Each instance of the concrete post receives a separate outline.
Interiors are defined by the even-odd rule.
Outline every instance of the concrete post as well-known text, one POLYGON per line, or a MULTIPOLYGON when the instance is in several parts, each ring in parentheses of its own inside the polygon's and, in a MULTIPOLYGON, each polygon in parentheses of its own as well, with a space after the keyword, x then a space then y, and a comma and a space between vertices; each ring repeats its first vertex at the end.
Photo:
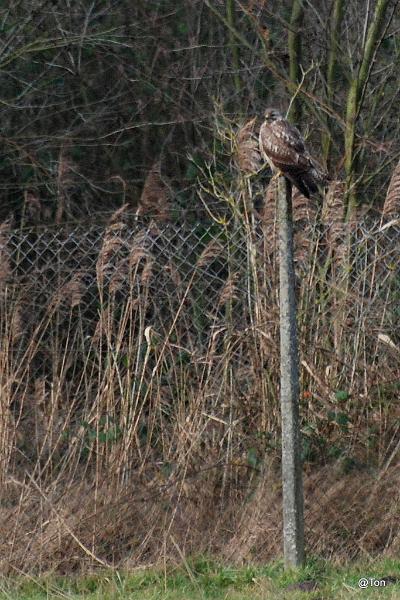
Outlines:
POLYGON ((293 234, 291 184, 281 175, 278 179, 279 256, 280 262, 280 341, 281 363, 281 408, 282 430, 282 463, 284 542, 284 559, 287 567, 300 566, 304 563, 304 529, 301 439, 299 416, 299 361, 297 335, 294 264, 293 253, 293 234))

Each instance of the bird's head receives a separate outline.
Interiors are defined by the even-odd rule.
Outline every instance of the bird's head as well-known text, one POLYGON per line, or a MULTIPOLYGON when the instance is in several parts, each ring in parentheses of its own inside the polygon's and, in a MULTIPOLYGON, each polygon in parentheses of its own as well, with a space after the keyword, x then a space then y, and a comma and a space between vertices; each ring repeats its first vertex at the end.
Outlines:
POLYGON ((272 108, 267 108, 264 114, 264 117, 265 121, 270 122, 270 123, 277 120, 285 118, 283 116, 278 109, 272 108))

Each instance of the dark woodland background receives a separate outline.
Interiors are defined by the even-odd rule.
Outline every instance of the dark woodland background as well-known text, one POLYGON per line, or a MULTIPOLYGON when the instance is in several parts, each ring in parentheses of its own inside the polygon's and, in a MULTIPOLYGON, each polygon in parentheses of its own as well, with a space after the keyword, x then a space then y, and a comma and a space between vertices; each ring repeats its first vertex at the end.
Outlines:
POLYGON ((333 0, 248 1, 228 0, 118 0, 62 2, 20 0, 0 10, 0 91, 1 113, 0 159, 0 221, 13 215, 17 223, 54 222, 99 218, 99 213, 111 211, 127 203, 136 211, 148 173, 158 174, 175 210, 195 211, 199 201, 195 191, 208 163, 220 179, 231 178, 230 151, 215 133, 222 124, 234 128, 271 105, 286 111, 292 98, 290 118, 301 128, 315 156, 328 166, 332 178, 347 181, 348 203, 380 208, 384 201, 388 182, 399 156, 399 118, 400 18, 397 1, 333 0))

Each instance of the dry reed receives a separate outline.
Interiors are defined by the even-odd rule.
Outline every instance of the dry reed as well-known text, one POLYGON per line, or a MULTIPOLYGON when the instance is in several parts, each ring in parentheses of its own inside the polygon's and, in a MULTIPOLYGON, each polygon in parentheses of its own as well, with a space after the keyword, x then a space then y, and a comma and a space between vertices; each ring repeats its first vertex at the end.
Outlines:
POLYGON ((400 160, 393 171, 389 184, 383 208, 383 215, 387 217, 394 216, 398 216, 400 213, 400 160))
MULTIPOLYGON (((263 560, 281 553, 278 381, 279 348, 275 253, 265 255, 261 229, 249 219, 244 230, 200 226, 191 233, 179 228, 130 225, 122 210, 98 237, 92 263, 65 272, 63 262, 46 266, 40 254, 18 288, 18 272, 10 261, 6 290, 10 290, 10 276, 17 293, 2 295, 0 440, 2 485, 1 530, 1 572, 68 572, 106 565, 129 567, 161 560, 180 560, 177 545, 184 556, 197 552, 208 552, 237 561, 263 560), (43 282, 47 285, 44 305, 37 304, 43 282), (15 315, 21 315, 16 333, 15 315)), ((354 232, 358 243, 351 248, 346 310, 342 314, 344 334, 337 338, 332 324, 338 283, 334 272, 325 266, 329 253, 324 228, 307 225, 311 209, 300 199, 297 225, 307 232, 309 244, 298 273, 299 317, 302 345, 302 411, 306 466, 307 538, 310 552, 343 557, 399 551, 399 531, 395 513, 399 476, 396 460, 398 411, 393 400, 400 374, 398 358, 396 242, 391 230, 360 222, 354 232), (388 335, 396 348, 381 341, 388 335)), ((10 232, 3 231, 2 251, 9 249, 10 232)))

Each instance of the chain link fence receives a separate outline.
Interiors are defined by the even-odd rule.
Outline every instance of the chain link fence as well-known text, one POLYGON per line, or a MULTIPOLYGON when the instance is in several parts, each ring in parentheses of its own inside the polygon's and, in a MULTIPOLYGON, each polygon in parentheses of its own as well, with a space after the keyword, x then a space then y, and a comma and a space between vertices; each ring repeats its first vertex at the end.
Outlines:
MULTIPOLYGON (((0 297, 3 375, 9 390, 10 406, 19 394, 25 395, 38 382, 53 382, 61 377, 70 394, 88 394, 82 387, 82 377, 95 380, 102 368, 101 357, 108 352, 123 362, 125 373, 131 368, 131 353, 138 352, 137 365, 146 358, 146 343, 165 349, 170 342, 178 353, 174 367, 211 361, 210 351, 222 357, 232 345, 238 349, 228 357, 238 379, 237 386, 251 387, 250 381, 263 380, 262 371, 249 377, 252 347, 256 349, 270 381, 269 398, 275 398, 278 385, 279 333, 277 243, 276 222, 272 219, 220 223, 213 221, 191 224, 140 222, 127 215, 118 215, 106 226, 43 228, 12 230, 3 225, 1 232, 1 258, 0 297), (94 357, 96 365, 88 376, 88 357, 94 357), (9 381, 19 381, 15 389, 9 386, 9 381)), ((399 251, 400 227, 398 221, 364 220, 346 225, 307 220, 304 216, 296 221, 295 242, 298 309, 303 379, 322 398, 332 399, 335 390, 343 388, 364 397, 397 393, 400 370, 400 282, 399 251)))
MULTIPOLYGON (((241 223, 229 226, 210 221, 191 225, 146 223, 129 219, 129 215, 106 226, 96 225, 42 229, 9 230, 3 225, 0 233, 2 310, 18 310, 18 344, 31 337, 32 331, 57 317, 57 324, 78 314, 86 335, 94 335, 103 310, 112 306, 115 317, 127 300, 139 304, 146 298, 145 323, 158 331, 167 331, 178 311, 186 315, 186 327, 201 343, 206 344, 214 326, 224 324, 228 315, 231 323, 244 327, 252 321, 254 311, 262 304, 277 308, 277 247, 276 224, 272 219, 267 224, 259 220, 245 226, 241 223)), ((399 221, 366 220, 345 226, 336 224, 320 225, 303 220, 297 222, 295 237, 296 272, 298 278, 300 319, 307 298, 307 310, 319 310, 326 301, 326 294, 331 294, 329 312, 346 296, 348 319, 355 319, 358 313, 375 321, 378 314, 381 324, 375 332, 383 339, 392 340, 394 349, 400 341, 397 304, 400 298, 400 276, 398 256, 399 221), (317 305, 310 307, 311 295, 307 285, 325 289, 317 305)), ((314 302, 319 300, 312 294, 314 302)))
MULTIPOLYGON (((267 217, 185 224, 141 222, 119 213, 106 225, 11 230, 4 224, 0 231, 0 387, 0 476, 7 491, 7 512, 3 513, 4 543, 18 530, 20 544, 10 559, 19 568, 34 569, 53 564, 59 555, 72 562, 77 551, 65 549, 65 532, 57 514, 66 515, 68 526, 94 553, 111 561, 118 560, 109 549, 118 538, 118 557, 134 555, 138 562, 158 556, 166 503, 173 514, 181 515, 174 536, 193 524, 193 543, 198 550, 218 505, 230 524, 221 530, 240 532, 231 541, 231 552, 244 553, 253 539, 263 555, 280 552, 281 537, 279 489, 271 484, 272 471, 250 505, 260 473, 279 456, 279 329, 276 219, 267 217), (239 516, 251 512, 241 525, 229 519, 231 505, 239 516), (27 535, 31 541, 31 553, 26 554, 27 535), (273 535, 265 536, 265 522, 273 535), (20 493, 29 488, 27 498, 20 493)), ((352 532, 355 518, 347 506, 332 517, 332 508, 351 490, 352 499, 362 497, 366 473, 364 465, 379 465, 386 487, 387 516, 384 533, 391 539, 395 525, 393 464, 398 450, 398 397, 400 390, 400 314, 399 221, 363 220, 353 223, 328 222, 296 213, 295 249, 301 368, 301 408, 304 462, 327 467, 313 479, 306 476, 307 498, 315 498, 320 509, 308 505, 310 549, 330 551, 343 548, 343 519, 352 532), (332 466, 343 469, 339 487, 332 466)), ((352 547, 356 553, 376 515, 370 502, 352 547)), ((370 533, 368 549, 382 548, 382 519, 370 533)), ((354 514, 360 515, 365 509, 354 503, 354 514)))
POLYGON ((190 330, 201 329, 204 334, 207 322, 223 312, 223 305, 230 294, 236 299, 239 292, 242 296, 248 292, 246 238, 238 231, 230 232, 225 228, 212 223, 198 224, 191 226, 146 224, 135 222, 129 224, 118 222, 106 227, 95 226, 42 230, 2 231, 3 294, 8 306, 23 306, 25 325, 31 328, 44 320, 46 315, 57 313, 59 319, 69 319, 71 313, 78 313, 88 333, 93 330, 102 310, 112 303, 116 310, 129 299, 139 303, 145 298, 152 308, 147 311, 146 324, 164 328, 179 307, 186 293, 185 306, 190 305, 192 316, 190 330))

